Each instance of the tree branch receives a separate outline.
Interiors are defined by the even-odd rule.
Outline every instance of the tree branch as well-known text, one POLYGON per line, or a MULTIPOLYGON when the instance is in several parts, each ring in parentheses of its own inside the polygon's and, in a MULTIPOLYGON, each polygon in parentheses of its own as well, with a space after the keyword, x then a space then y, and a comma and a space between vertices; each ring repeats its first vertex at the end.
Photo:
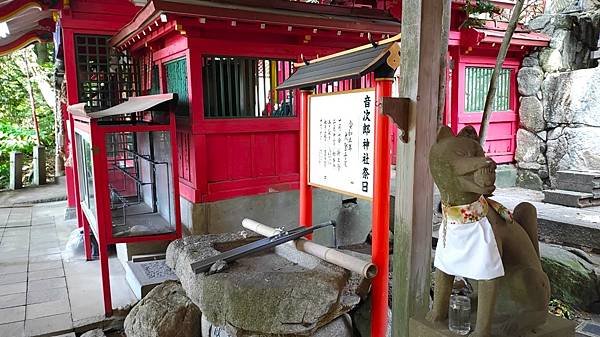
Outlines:
POLYGON ((489 126, 492 110, 493 102, 494 102, 497 89, 497 85, 498 77, 507 54, 513 34, 517 26, 524 4, 524 0, 517 0, 516 2, 509 22, 497 57, 495 66, 490 83, 484 107, 479 137, 481 146, 485 148, 485 143, 489 126))

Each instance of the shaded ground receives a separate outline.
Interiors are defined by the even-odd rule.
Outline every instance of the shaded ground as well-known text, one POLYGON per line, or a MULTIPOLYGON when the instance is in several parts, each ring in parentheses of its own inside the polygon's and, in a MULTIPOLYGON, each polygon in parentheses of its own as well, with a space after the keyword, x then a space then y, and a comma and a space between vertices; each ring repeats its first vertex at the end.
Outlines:
POLYGON ((17 190, 8 190, 0 191, 0 207, 5 207, 15 205, 30 204, 44 202, 61 201, 66 199, 65 177, 57 177, 56 182, 40 186, 30 186, 17 190))
MULTIPOLYGON (((86 261, 80 254, 72 257, 65 253, 65 245, 70 232, 76 228, 76 221, 64 221, 65 201, 0 208, 0 336, 26 336, 55 335, 72 331, 104 320, 99 261, 86 261)), ((136 301, 125 280, 125 273, 120 263, 115 257, 110 260, 113 307, 122 307, 130 305, 136 301)), ((14 200, 29 200, 18 195, 14 200)))

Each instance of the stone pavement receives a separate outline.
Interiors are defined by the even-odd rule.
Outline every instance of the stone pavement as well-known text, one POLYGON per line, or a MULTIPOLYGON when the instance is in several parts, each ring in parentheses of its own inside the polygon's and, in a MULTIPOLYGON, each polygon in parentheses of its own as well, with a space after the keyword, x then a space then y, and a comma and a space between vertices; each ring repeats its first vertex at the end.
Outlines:
POLYGON ((503 188, 494 192, 493 198, 511 209, 512 209, 519 203, 525 201, 529 202, 536 207, 538 214, 539 233, 540 237, 543 241, 584 248, 600 251, 600 206, 584 208, 575 208, 541 202, 544 197, 542 191, 537 191, 519 188, 503 188))
MULTIPOLYGON (((68 259, 62 252, 69 234, 76 226, 75 221, 64 221, 66 202, 53 202, 40 204, 9 207, 0 206, 0 336, 5 337, 36 336, 54 336, 73 331, 77 326, 89 324, 103 319, 102 293, 100 285, 99 261, 86 262, 82 257, 68 259)), ((116 259, 111 259, 113 296, 114 307, 127 305, 135 302, 135 297, 128 287, 124 275, 124 270, 116 259)))

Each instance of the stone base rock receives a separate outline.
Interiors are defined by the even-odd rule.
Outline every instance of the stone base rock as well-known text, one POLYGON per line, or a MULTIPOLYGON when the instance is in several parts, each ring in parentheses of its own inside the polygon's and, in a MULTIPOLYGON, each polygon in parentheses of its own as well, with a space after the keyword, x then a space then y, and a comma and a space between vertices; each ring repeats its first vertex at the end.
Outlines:
POLYGON ((197 306, 186 296, 184 291, 179 283, 172 281, 168 281, 156 287, 132 309, 126 318, 124 324, 125 333, 129 337, 196 337, 200 335, 200 325, 201 313, 197 306))
POLYGON ((102 329, 95 329, 87 332, 86 332, 79 337, 107 337, 102 329))
MULTIPOLYGON (((543 325, 539 327, 533 332, 528 333, 517 336, 506 336, 494 335, 494 337, 571 337, 575 336, 575 330, 576 322, 553 316, 548 314, 547 322, 543 325)), ((456 337, 457 335, 449 331, 447 327, 436 327, 431 323, 423 319, 419 319, 411 318, 409 325, 410 329, 409 333, 410 337, 456 337)))
MULTIPOLYGON (((344 314, 316 331, 315 333, 309 336, 301 336, 304 337, 354 337, 353 333, 352 320, 348 314, 344 314)), ((202 327, 202 332, 201 337, 236 337, 233 335, 229 334, 225 328, 216 326, 209 322, 203 314, 201 323, 202 327)), ((258 337, 263 335, 253 335, 250 337, 258 337)))
POLYGON ((540 243, 540 250, 542 266, 549 278, 551 284, 552 298, 558 299, 575 307, 586 310, 591 305, 600 300, 600 284, 596 270, 598 266, 594 265, 583 251, 571 248, 567 249, 560 246, 540 243))
MULTIPOLYGON (((354 324, 355 329, 358 333, 360 337, 371 337, 371 310, 372 306, 371 297, 368 297, 365 301, 361 302, 352 313, 352 320, 354 324)), ((388 326, 386 332, 386 337, 391 337, 392 324, 391 319, 392 315, 391 310, 388 309, 388 326)))
POLYGON ((257 253, 232 262, 227 270, 213 275, 195 274, 189 264, 204 259, 255 240, 238 234, 229 233, 187 237, 172 242, 167 249, 167 264, 175 271, 190 299, 197 304, 208 321, 225 328, 231 336, 310 335, 332 320, 353 308, 361 300, 356 293, 357 282, 352 282, 352 273, 307 254, 298 251, 287 244, 276 247, 275 250, 257 253))

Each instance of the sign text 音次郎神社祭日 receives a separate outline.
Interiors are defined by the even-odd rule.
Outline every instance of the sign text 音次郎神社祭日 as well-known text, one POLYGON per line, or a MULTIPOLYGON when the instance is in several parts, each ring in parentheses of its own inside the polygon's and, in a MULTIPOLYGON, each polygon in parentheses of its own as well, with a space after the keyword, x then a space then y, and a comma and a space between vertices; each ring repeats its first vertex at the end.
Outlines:
POLYGON ((309 107, 309 184, 315 186, 363 198, 372 198, 373 194, 374 124, 375 90, 359 90, 355 91, 310 96, 309 107))

